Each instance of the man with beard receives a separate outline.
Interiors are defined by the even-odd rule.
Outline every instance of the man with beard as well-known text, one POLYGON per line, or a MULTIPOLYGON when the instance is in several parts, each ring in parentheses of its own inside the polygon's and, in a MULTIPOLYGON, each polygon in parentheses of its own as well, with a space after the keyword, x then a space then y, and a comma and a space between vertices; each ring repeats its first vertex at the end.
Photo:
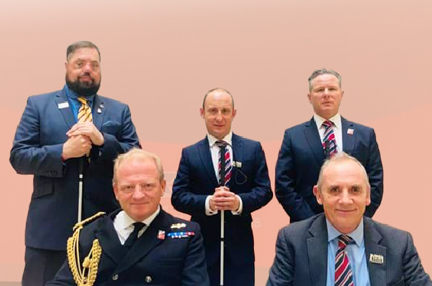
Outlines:
POLYGON ((80 41, 67 47, 66 76, 66 84, 62 90, 30 97, 16 132, 9 160, 18 174, 34 174, 34 187, 27 217, 25 239, 26 246, 24 271, 22 285, 44 285, 46 281, 52 279, 66 258, 66 240, 72 233, 72 227, 78 221, 78 212, 83 220, 99 211, 111 212, 119 207, 112 190, 113 161, 119 153, 123 153, 135 146, 139 146, 138 137, 131 119, 129 107, 124 104, 97 94, 101 82, 100 59, 99 49, 92 42, 80 41), (79 211, 79 179, 83 174, 83 194, 79 211))

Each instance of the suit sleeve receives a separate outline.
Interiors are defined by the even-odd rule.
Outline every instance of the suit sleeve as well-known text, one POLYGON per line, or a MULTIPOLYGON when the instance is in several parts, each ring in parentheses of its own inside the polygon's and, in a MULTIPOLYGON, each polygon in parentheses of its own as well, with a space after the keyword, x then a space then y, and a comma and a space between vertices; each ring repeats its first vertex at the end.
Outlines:
POLYGON ((254 152, 254 156, 255 160, 254 163, 256 167, 251 190, 248 192, 238 194, 242 200, 243 206, 242 216, 248 215, 252 212, 264 206, 272 199, 273 195, 270 182, 266 160, 264 152, 260 143, 257 143, 254 152))
POLYGON ((423 268, 418 254, 414 245, 413 240, 411 234, 407 233, 407 240, 406 245, 407 247, 403 259, 403 274, 405 281, 405 285, 416 286, 432 286, 432 282, 428 274, 426 274, 423 268))
POLYGON ((188 251, 187 255, 185 259, 181 282, 181 286, 197 286, 195 285, 209 286, 210 284, 207 269, 205 256, 205 252, 203 244, 203 238, 201 234, 200 229, 198 225, 196 225, 195 234, 192 238, 189 243, 188 251))
POLYGON ((114 120, 109 119, 102 125, 101 131, 104 137, 105 143, 101 146, 96 148, 92 148, 92 152, 96 158, 112 161, 117 158, 118 154, 121 154, 126 152, 134 147, 141 147, 139 143, 138 137, 136 132, 135 127, 132 121, 129 107, 126 104, 121 113, 120 123, 120 131, 116 135, 109 133, 110 129, 117 124, 114 120))
POLYGON ((40 119, 41 114, 33 100, 31 97, 27 100, 27 104, 16 132, 10 156, 10 163, 18 174, 31 174, 39 176, 54 177, 63 177, 64 165, 61 159, 63 144, 45 145, 43 147, 40 141, 42 127, 40 119))
POLYGON ((276 246, 276 254, 274 262, 271 268, 269 273, 269 277, 266 286, 288 286, 293 285, 293 279, 295 264, 294 254, 290 246, 286 235, 284 229, 279 231, 276 246))
POLYGON ((368 161, 365 167, 369 178, 369 182, 371 187, 371 204, 366 208, 365 215, 369 217, 372 217, 380 205, 382 200, 383 194, 383 168, 379 148, 376 139, 376 135, 373 129, 370 136, 370 142, 371 142, 368 161))
POLYGON ((296 192, 296 185, 295 181, 298 174, 296 174, 294 157, 289 130, 286 130, 281 148, 279 154, 276 166, 276 188, 275 192, 278 200, 288 215, 294 220, 302 220, 311 217, 315 214, 303 197, 296 192))
POLYGON ((183 149, 178 171, 175 180, 173 184, 173 192, 171 198, 172 204, 176 210, 193 216, 205 216, 205 202, 207 195, 194 193, 191 189, 192 189, 193 171, 191 167, 186 149, 183 149))

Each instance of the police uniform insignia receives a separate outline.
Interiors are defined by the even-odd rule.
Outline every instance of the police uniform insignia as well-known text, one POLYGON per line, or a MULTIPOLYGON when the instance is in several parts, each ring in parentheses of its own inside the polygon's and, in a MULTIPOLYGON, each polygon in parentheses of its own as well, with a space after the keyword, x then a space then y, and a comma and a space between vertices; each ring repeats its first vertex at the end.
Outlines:
POLYGON ((184 223, 175 223, 177 224, 172 224, 171 227, 171 229, 176 229, 176 228, 178 229, 187 227, 186 226, 186 224, 184 223))

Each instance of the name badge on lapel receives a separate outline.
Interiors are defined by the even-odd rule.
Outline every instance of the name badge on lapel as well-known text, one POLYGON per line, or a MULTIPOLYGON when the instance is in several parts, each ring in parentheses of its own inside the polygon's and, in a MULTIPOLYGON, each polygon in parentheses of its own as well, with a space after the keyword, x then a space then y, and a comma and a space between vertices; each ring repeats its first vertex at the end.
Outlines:
POLYGON ((69 107, 69 103, 67 102, 63 102, 58 104, 58 108, 61 109, 68 108, 69 107))
POLYGON ((383 264, 384 262, 384 257, 382 255, 374 254, 370 254, 369 262, 370 261, 372 263, 379 264, 383 264))

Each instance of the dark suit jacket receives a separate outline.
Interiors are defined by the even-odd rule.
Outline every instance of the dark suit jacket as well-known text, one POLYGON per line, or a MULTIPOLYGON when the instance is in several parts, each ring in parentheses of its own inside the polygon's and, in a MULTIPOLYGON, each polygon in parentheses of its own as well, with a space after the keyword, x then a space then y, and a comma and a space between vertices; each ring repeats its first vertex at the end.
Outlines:
MULTIPOLYGON (((318 204, 313 193, 313 186, 317 183, 320 169, 325 159, 324 151, 316 124, 313 118, 309 121, 286 130, 276 166, 276 197, 290 217, 291 222, 297 221, 308 218, 316 214, 323 212, 322 206, 318 204)), ((365 215, 371 218, 378 208, 381 202, 383 194, 383 169, 379 150, 374 130, 370 128, 347 120, 341 117, 342 129, 343 151, 348 154, 358 159, 364 166, 368 175, 371 188, 371 204, 366 209, 365 215), (347 129, 351 129, 354 131, 352 135, 348 134, 347 129)))
MULTIPOLYGON (((118 211, 97 220, 81 230, 80 239, 80 258, 87 256, 91 248, 94 239, 98 239, 103 251, 99 264, 97 277, 94 285, 160 285, 173 286, 178 285, 186 286, 209 285, 205 260, 205 254, 202 242, 202 238, 199 227, 196 223, 185 221, 172 216, 161 209, 160 213, 145 231, 137 240, 129 252, 121 245, 113 224, 113 220, 118 211), (177 238, 169 237, 168 233, 179 232, 194 232, 189 237, 177 238), (171 228, 174 224, 183 223, 187 226, 180 228, 171 228), (161 239, 158 235, 160 231, 165 231, 165 237, 161 239)), ((45 285, 75 285, 67 260, 53 280, 45 285)))
MULTIPOLYGON (((325 214, 320 214, 304 221, 293 223, 279 231, 276 248, 276 256, 270 274, 267 286, 303 286, 307 285, 320 286, 326 286, 327 272, 328 238, 325 214)), ((371 286, 383 286, 387 285, 400 286, 406 285, 411 286, 432 286, 429 276, 425 273, 413 243, 412 236, 407 232, 376 222, 364 216, 364 229, 365 251, 371 286), (384 259, 384 264, 370 263, 370 254, 380 254, 384 259)))
MULTIPOLYGON (((66 132, 76 123, 70 107, 62 108, 62 103, 68 102, 64 89, 51 93, 29 97, 19 125, 16 132, 14 141, 10 156, 10 162, 18 174, 34 174, 33 184, 34 188, 27 217, 25 241, 27 246, 37 248, 55 250, 66 250, 66 239, 72 234, 72 227, 77 221, 78 197, 78 172, 80 159, 72 159, 62 162, 61 157, 63 146, 67 139, 66 132)), ((93 104, 93 110, 99 109, 101 113, 93 111, 93 123, 103 134, 105 141, 102 147, 92 146, 90 163, 86 166, 84 175, 83 218, 89 217, 99 211, 111 212, 119 207, 112 190, 113 161, 119 153, 123 153, 135 146, 140 146, 128 106, 117 101, 96 95, 93 104)))
MULTIPOLYGON (((260 143, 233 134, 232 138, 233 160, 242 164, 241 168, 233 168, 232 178, 230 182, 230 190, 241 197, 243 204, 243 210, 241 215, 234 215, 229 211, 225 211, 225 257, 234 264, 241 265, 254 263, 253 236, 251 225, 252 220, 251 213, 265 205, 272 199, 272 193, 265 156, 260 143)), ((173 185, 172 204, 178 211, 192 215, 191 220, 199 223, 203 234, 208 266, 214 265, 219 260, 220 252, 220 213, 209 217, 205 213, 205 201, 208 196, 214 194, 214 190, 218 187, 218 183, 212 162, 208 139, 207 138, 183 150, 178 172, 173 185)))

